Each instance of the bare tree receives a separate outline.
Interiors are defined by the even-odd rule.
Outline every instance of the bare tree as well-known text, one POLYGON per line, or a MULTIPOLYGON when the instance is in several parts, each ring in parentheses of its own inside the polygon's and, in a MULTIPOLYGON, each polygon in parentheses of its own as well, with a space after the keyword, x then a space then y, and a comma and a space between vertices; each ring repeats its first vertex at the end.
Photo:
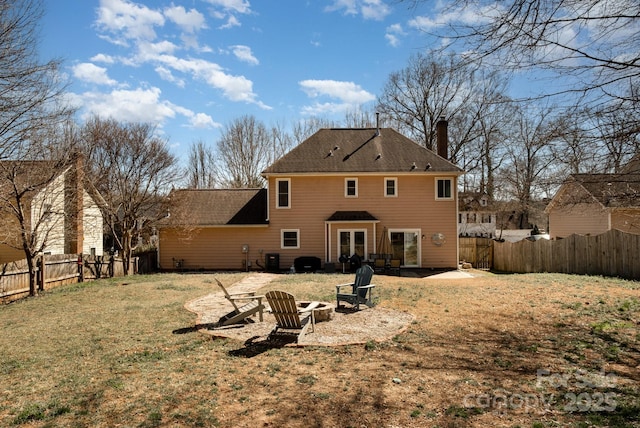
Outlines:
POLYGON ((380 125, 379 117, 377 121, 374 112, 360 109, 354 109, 352 110, 348 110, 345 114, 344 122, 346 127, 359 128, 372 128, 376 126, 376 125, 380 125))
POLYGON ((298 121, 293 125, 292 136, 294 144, 299 144, 322 128, 330 128, 338 126, 335 122, 325 118, 311 117, 298 121))
POLYGON ((37 26, 42 14, 42 6, 39 0, 8 0, 0 3, 0 162, 0 213, 2 225, 1 243, 20 250, 26 258, 30 276, 30 295, 38 293, 35 287, 36 257, 48 244, 53 221, 52 213, 44 208, 52 199, 58 201, 58 196, 50 194, 45 198, 43 194, 68 166, 69 152, 56 150, 58 141, 54 133, 57 127, 69 118, 72 112, 65 104, 63 96, 65 87, 58 74, 59 61, 40 62, 38 51, 37 26))
POLYGON ((505 161, 499 173, 501 185, 495 191, 505 200, 514 200, 517 204, 514 222, 518 229, 530 228, 529 219, 534 202, 550 195, 554 185, 558 183, 557 170, 552 167, 556 162, 554 146, 558 136, 556 119, 553 108, 547 107, 525 112, 520 109, 514 113, 513 126, 510 130, 505 161))
MULTIPOLYGON (((569 86, 552 85, 546 88, 546 94, 574 92, 580 96, 590 92, 592 96, 600 96, 629 99, 628 85, 637 87, 640 76, 640 61, 638 49, 640 45, 640 3, 635 0, 511 0, 503 2, 495 2, 491 0, 453 0, 446 9, 448 16, 475 16, 473 23, 453 20, 450 27, 441 27, 440 35, 452 43, 459 41, 465 42, 465 50, 484 63, 507 69, 546 69, 567 83, 567 75, 576 77, 569 86)), ((424 0, 409 0, 410 3, 424 3, 424 0)), ((638 101, 637 93, 631 97, 638 101)))
POLYGON ((125 275, 128 271, 135 239, 167 213, 167 195, 171 187, 180 177, 176 158, 169 152, 167 143, 156 136, 152 125, 141 123, 120 123, 112 119, 102 119, 95 116, 85 123, 82 132, 82 148, 86 158, 87 177, 102 196, 101 210, 117 246, 122 252, 125 275))
POLYGON ((215 188, 219 180, 218 175, 218 169, 215 152, 212 147, 207 145, 204 141, 200 140, 193 143, 190 148, 188 162, 186 170, 187 188, 200 189, 215 188))
POLYGON ((227 186, 234 188, 253 188, 262 187, 263 183, 261 173, 269 164, 275 160, 271 136, 265 125, 253 116, 246 115, 234 120, 226 126, 221 138, 218 142, 218 151, 222 160, 224 178, 227 186))
POLYGON ((461 58, 454 55, 441 56, 434 53, 414 55, 405 68, 390 75, 381 95, 378 100, 378 111, 384 115, 385 121, 431 150, 436 150, 436 125, 441 116, 449 119, 450 135, 449 159, 456 163, 463 161, 462 153, 468 145, 481 136, 479 131, 478 124, 488 106, 503 99, 502 90, 506 83, 498 74, 485 72, 468 65, 461 58))

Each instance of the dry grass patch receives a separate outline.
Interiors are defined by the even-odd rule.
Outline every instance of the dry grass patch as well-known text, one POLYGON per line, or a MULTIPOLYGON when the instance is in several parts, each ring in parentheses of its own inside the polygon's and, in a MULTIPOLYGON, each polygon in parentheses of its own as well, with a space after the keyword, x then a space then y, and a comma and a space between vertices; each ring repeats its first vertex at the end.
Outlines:
MULTIPOLYGON (((106 280, 58 289, 41 296, 0 307, 0 426, 94 426, 333 427, 507 426, 534 427, 639 426, 640 286, 637 282, 601 278, 550 274, 528 275, 483 275, 475 278, 451 280, 374 276, 381 307, 411 312, 416 318, 409 328, 389 341, 354 346, 289 348, 266 347, 257 353, 247 353, 244 343, 231 340, 215 340, 194 330, 195 315, 184 309, 184 303, 215 291, 210 274, 136 276, 123 280, 106 280)), ((290 291, 299 299, 333 301, 336 283, 347 282, 351 275, 281 275, 262 290, 279 289, 290 291)), ((226 285, 240 280, 245 274, 216 274, 226 285)))

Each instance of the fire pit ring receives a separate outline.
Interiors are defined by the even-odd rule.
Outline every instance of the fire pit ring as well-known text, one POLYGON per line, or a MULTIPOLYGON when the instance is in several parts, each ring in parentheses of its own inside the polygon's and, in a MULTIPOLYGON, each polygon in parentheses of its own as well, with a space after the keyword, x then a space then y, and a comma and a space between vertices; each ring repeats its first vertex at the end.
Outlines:
MULTIPOLYGON (((325 302, 315 302, 319 304, 317 306, 314 310, 315 322, 330 321, 333 317, 334 307, 331 303, 325 302)), ((306 301, 298 301, 297 304, 301 309, 307 308, 310 304, 314 302, 306 301)))

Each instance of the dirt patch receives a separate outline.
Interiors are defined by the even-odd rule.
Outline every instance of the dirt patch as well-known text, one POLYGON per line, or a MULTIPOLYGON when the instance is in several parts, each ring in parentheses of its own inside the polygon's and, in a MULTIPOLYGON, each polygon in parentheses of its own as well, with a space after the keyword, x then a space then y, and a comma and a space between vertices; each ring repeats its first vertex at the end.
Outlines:
MULTIPOLYGON (((299 339, 297 345, 302 346, 316 345, 331 346, 366 343, 371 341, 376 342, 383 342, 404 331, 415 318, 412 314, 391 309, 378 307, 369 308, 365 307, 361 311, 340 310, 334 310, 330 320, 317 322, 313 331, 309 328, 306 334, 299 339)), ((216 337, 228 338, 247 343, 254 343, 267 340, 269 334, 275 326, 275 318, 265 310, 262 323, 257 316, 251 318, 249 323, 221 327, 217 326, 217 321, 234 308, 225 298, 222 292, 215 292, 187 303, 185 307, 198 315, 197 326, 200 332, 216 337)), ((267 274, 257 274, 246 278, 229 288, 229 293, 255 291, 270 282, 274 277, 267 274)))

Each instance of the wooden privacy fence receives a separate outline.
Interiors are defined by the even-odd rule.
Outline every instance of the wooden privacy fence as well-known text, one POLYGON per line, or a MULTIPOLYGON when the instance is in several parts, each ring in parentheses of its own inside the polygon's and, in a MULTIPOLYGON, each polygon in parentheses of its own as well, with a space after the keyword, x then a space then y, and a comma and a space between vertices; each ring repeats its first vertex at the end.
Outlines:
POLYGON ((498 271, 521 273, 548 272, 609 276, 615 276, 628 279, 640 280, 640 235, 629 234, 616 230, 611 230, 603 234, 595 236, 584 236, 572 235, 566 238, 557 240, 546 240, 542 239, 534 242, 525 240, 514 243, 506 242, 494 242, 494 261, 493 268, 498 271))
POLYGON ((492 268, 493 262, 493 240, 489 238, 475 237, 459 237, 459 255, 460 261, 471 263, 473 267, 477 269, 488 270, 492 268))
MULTIPOLYGON (((41 290, 47 290, 62 285, 75 283, 98 278, 124 276, 124 270, 122 259, 117 257, 105 257, 99 256, 92 258, 85 258, 81 255, 69 254, 61 255, 45 255, 38 258, 36 272, 36 289, 41 290)), ((0 301, 6 302, 29 296, 29 273, 26 260, 21 260, 0 265, 0 301)), ((129 272, 135 273, 136 264, 134 259, 129 272)))

